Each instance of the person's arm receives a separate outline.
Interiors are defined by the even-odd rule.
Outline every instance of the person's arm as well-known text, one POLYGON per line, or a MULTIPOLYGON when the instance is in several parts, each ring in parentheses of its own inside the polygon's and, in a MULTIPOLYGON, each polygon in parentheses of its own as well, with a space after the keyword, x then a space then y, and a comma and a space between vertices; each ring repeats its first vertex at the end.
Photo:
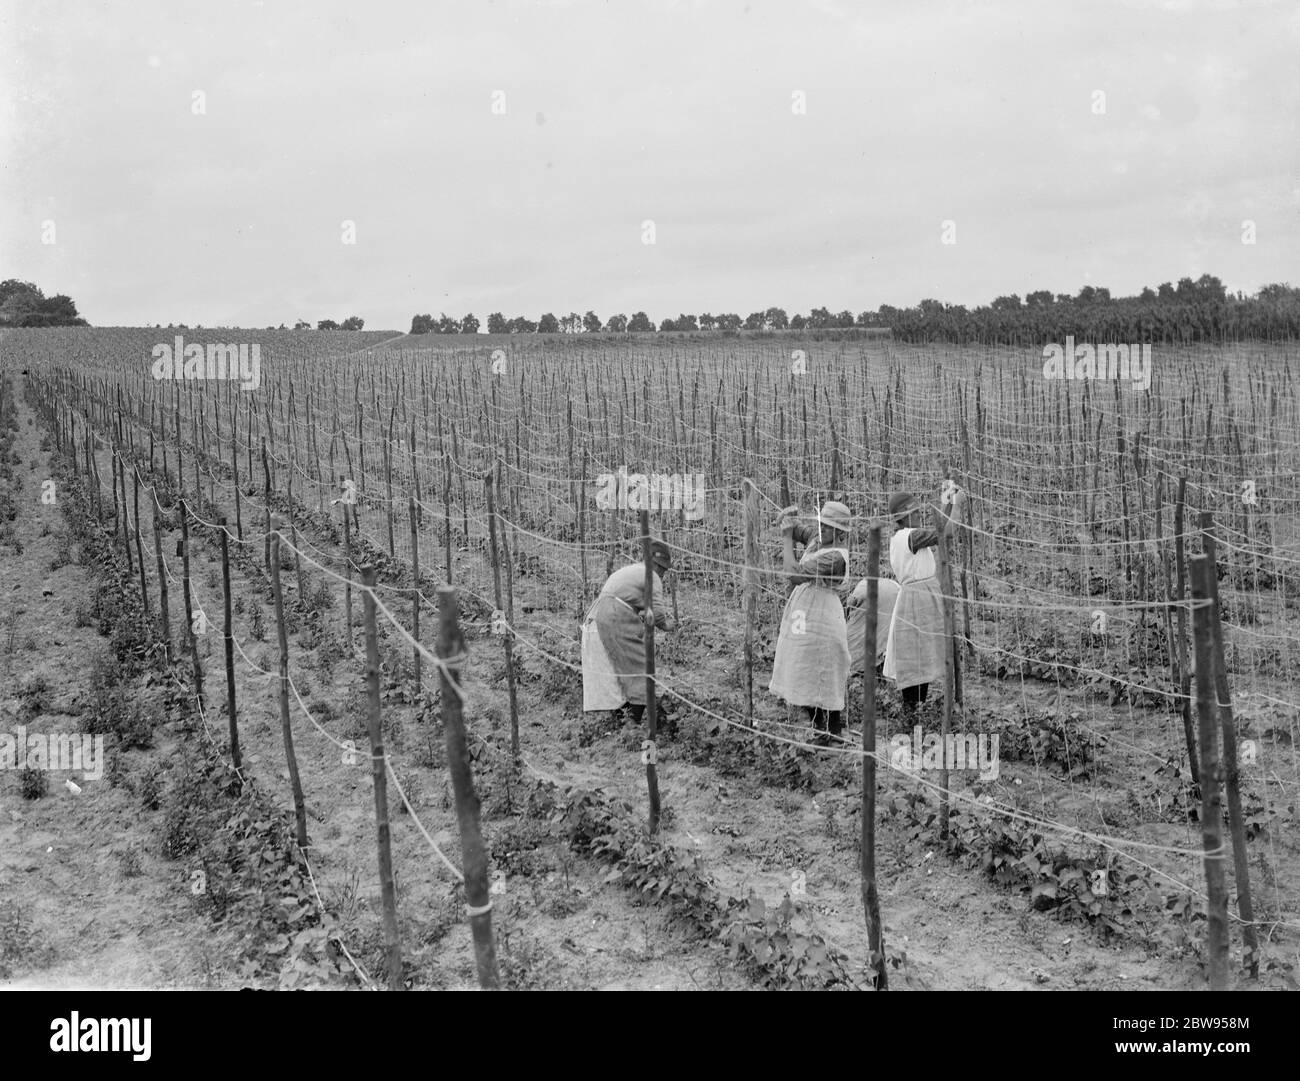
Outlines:
POLYGON ((810 561, 806 559, 798 564, 798 573, 794 574, 791 580, 796 584, 811 581, 823 581, 828 584, 841 582, 848 572, 843 553, 835 549, 827 548, 815 553, 810 561))
POLYGON ((654 625, 661 630, 669 630, 669 602, 663 582, 659 574, 654 573, 652 579, 652 608, 654 615, 654 625))
POLYGON ((947 513, 938 505, 932 505, 933 518, 937 527, 932 529, 913 529, 910 534, 908 540, 910 550, 915 553, 926 547, 932 547, 938 544, 941 536, 951 536, 957 525, 965 504, 965 494, 959 490, 952 505, 951 513, 947 513))
POLYGON ((909 550, 914 554, 925 548, 937 546, 941 534, 934 529, 912 528, 909 532, 907 539, 909 550))
POLYGON ((789 580, 797 584, 796 576, 798 569, 798 563, 794 554, 794 541, 795 533, 801 529, 795 519, 797 508, 791 507, 782 510, 778 522, 782 535, 783 560, 782 569, 789 580))

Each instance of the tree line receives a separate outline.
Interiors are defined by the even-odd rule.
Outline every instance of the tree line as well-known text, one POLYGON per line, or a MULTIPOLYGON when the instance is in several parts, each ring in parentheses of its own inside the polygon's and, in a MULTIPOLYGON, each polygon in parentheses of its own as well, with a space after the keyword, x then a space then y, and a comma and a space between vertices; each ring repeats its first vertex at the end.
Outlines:
MULTIPOLYGON (((561 316, 548 312, 535 321, 521 316, 509 318, 498 312, 488 316, 486 331, 491 334, 703 332, 812 331, 846 328, 890 329, 897 340, 920 343, 1039 345, 1067 336, 1098 341, 1174 344, 1249 339, 1294 339, 1300 337, 1300 289, 1286 284, 1266 285, 1253 296, 1228 294, 1219 278, 1206 274, 1146 288, 1136 296, 1114 297, 1108 288, 1086 285, 1075 295, 1038 291, 996 297, 990 304, 969 308, 926 298, 908 309, 882 304, 876 311, 834 312, 824 307, 792 315, 776 306, 743 317, 735 313, 683 314, 654 323, 644 311, 602 319, 592 311, 561 316)), ((415 315, 410 334, 478 334, 482 325, 472 313, 459 320, 448 316, 415 315)))
POLYGON ((88 322, 79 316, 75 303, 71 298, 63 294, 46 297, 41 289, 34 284, 13 279, 0 282, 0 326, 19 327, 86 326, 88 322))

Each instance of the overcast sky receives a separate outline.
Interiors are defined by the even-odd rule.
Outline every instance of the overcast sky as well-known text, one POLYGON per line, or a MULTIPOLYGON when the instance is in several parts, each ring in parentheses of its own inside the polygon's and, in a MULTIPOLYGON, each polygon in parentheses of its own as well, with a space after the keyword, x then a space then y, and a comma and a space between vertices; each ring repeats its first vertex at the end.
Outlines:
POLYGON ((1294 3, 1230 3, 1225 0, 1056 0, 686 3, 146 0, 101 3, 0 1, 0 276, 33 280, 48 293, 68 292, 93 325, 187 324, 255 326, 361 315, 369 328, 407 329, 414 312, 460 314, 647 311, 656 320, 682 312, 875 308, 930 297, 974 306, 1002 293, 1101 285, 1119 293, 1205 271, 1248 293, 1271 281, 1300 281, 1300 8, 1294 3), (1255 244, 1242 243, 1244 220, 1255 222, 1255 244), (944 221, 955 222, 955 244, 942 244, 944 221), (355 222, 355 244, 345 244, 343 222, 355 222))

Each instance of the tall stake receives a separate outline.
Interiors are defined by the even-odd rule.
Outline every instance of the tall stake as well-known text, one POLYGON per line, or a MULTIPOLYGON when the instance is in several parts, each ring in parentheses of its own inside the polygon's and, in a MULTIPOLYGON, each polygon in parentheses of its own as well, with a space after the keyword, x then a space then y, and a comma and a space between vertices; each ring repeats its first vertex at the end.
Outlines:
POLYGON ((164 644, 165 659, 168 665, 172 664, 173 658, 170 625, 166 569, 162 553, 159 517, 160 509, 155 499, 155 505, 151 513, 157 567, 159 582, 161 627, 164 644))
POLYGON ((947 749, 950 745, 949 739, 954 699, 955 673, 954 638, 954 621, 952 607, 952 582, 947 529, 942 529, 936 547, 937 566, 942 599, 944 631, 944 698, 942 718, 942 745, 945 750, 939 781, 942 790, 939 821, 941 837, 947 837, 949 817, 949 778, 947 749))
POLYGON ((228 721, 232 760, 236 770, 241 769, 242 761, 238 737, 233 652, 232 605, 228 543, 227 519, 223 516, 220 520, 224 610, 224 646, 227 692, 228 721))
POLYGON ((415 642, 412 647, 413 661, 413 673, 415 688, 418 694, 421 686, 422 668, 422 657, 419 644, 420 640, 420 605, 421 583, 419 560, 418 525, 415 496, 411 495, 409 499, 409 516, 412 558, 412 636, 415 642))
MULTIPOLYGON (((354 656, 352 595, 353 563, 351 539, 351 517, 348 503, 345 498, 342 504, 344 532, 345 562, 345 636, 349 653, 354 656)), ((348 493, 354 489, 345 489, 348 493)))
POLYGON ((645 626, 646 708, 645 713, 648 725, 648 739, 643 745, 643 758, 645 762, 649 802, 649 830, 652 835, 658 831, 660 816, 660 797, 657 780, 656 715, 656 690, 654 641, 653 580, 654 576, 648 511, 643 509, 639 513, 643 555, 645 570, 643 619, 645 626))
POLYGON ((288 700, 289 695, 288 648, 281 579, 280 535, 277 528, 271 537, 271 558, 272 579, 279 650, 279 702, 282 733, 294 802, 298 844, 301 849, 308 846, 305 806, 292 738, 288 700))
POLYGON ((1203 511, 1201 517, 1204 551, 1210 567, 1209 584, 1213 607, 1210 620, 1215 678, 1223 743, 1223 758, 1229 814, 1229 824, 1232 841, 1239 916, 1243 924, 1243 937, 1246 948, 1245 962, 1253 979, 1258 977, 1259 948, 1256 928, 1253 921, 1253 907, 1248 868, 1248 856, 1239 784, 1239 771, 1234 718, 1224 656, 1216 558, 1216 548, 1211 512, 1203 511))
POLYGON ((403 986, 401 951, 396 906, 396 889, 392 862, 388 810, 386 759, 380 717, 379 664, 376 622, 376 607, 373 592, 377 577, 374 567, 368 564, 362 570, 365 589, 363 595, 366 651, 366 675, 368 698, 367 722, 371 747, 372 783, 376 812, 378 858, 389 990, 401 990, 403 986))
MULTIPOLYGON (((179 553, 182 557, 183 581, 183 592, 187 625, 185 636, 192 661, 195 690, 201 711, 204 705, 203 676, 197 648, 194 623, 194 611, 190 571, 190 552, 187 504, 183 498, 178 501, 182 532, 182 539, 179 545, 179 553)), ((204 615, 204 629, 206 634, 206 619, 204 615)))
POLYGON ((134 534, 137 562, 140 574, 140 585, 143 609, 147 617, 149 609, 148 601, 147 582, 140 535, 139 498, 140 480, 138 467, 133 465, 133 480, 134 534))
POLYGON ((1185 558, 1184 523, 1186 480, 1184 476, 1179 479, 1175 512, 1175 540, 1176 568, 1175 597, 1178 628, 1178 663, 1181 681, 1180 688, 1182 716, 1191 779, 1194 786, 1199 783, 1200 773, 1197 756, 1196 739, 1191 718, 1191 676, 1188 661, 1186 633, 1187 627, 1186 609, 1182 603, 1185 597, 1185 558))
POLYGON ((264 545, 264 560, 265 566, 269 571, 271 564, 271 532, 271 481, 266 444, 266 436, 261 436, 261 459, 264 471, 265 530, 264 545))
POLYGON ((457 592, 453 586, 438 587, 439 617, 438 655, 444 663, 440 666, 441 696, 448 764, 456 803, 461 838, 464 881, 480 986, 484 989, 497 989, 499 981, 492 927, 488 880, 487 856, 479 823, 479 802, 474 789, 470 758, 464 730, 460 669, 466 658, 465 642, 458 624, 457 592))
MULTIPOLYGON (((510 711, 512 754, 517 765, 520 754, 518 714, 513 656, 513 611, 500 632, 503 640, 510 711)), ((485 477, 485 485, 489 524, 490 553, 493 571, 494 597, 497 613, 503 613, 501 578, 501 563, 498 551, 498 522, 495 502, 493 470, 489 469, 485 477)), ((513 573, 512 569, 508 569, 508 573, 513 573)))
POLYGON ((746 477, 744 501, 744 550, 745 624, 744 661, 746 676, 746 724, 753 728, 753 694, 754 634, 759 583, 759 570, 758 520, 759 516, 758 491, 752 480, 746 477))
POLYGON ((876 971, 875 985, 878 990, 887 990, 888 983, 875 863, 876 743, 876 680, 878 580, 881 540, 881 528, 876 526, 869 531, 866 570, 868 589, 866 600, 863 681, 864 711, 862 733, 864 756, 862 766, 862 823, 861 863, 863 904, 867 925, 872 968, 876 971))
POLYGON ((1213 607, 1210 580, 1213 570, 1209 558, 1201 554, 1190 561, 1195 632, 1196 686, 1199 726, 1201 817, 1207 897, 1207 947, 1209 984, 1212 991, 1226 990, 1228 970, 1227 896, 1224 866, 1222 823, 1221 774, 1215 704, 1215 670, 1212 655, 1212 631, 1213 607))

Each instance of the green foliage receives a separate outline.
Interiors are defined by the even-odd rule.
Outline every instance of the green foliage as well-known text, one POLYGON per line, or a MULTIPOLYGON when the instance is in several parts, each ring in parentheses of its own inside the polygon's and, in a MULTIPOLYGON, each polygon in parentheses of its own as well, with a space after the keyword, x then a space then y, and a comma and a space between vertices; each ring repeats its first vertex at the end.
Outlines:
POLYGON ((25 766, 20 770, 18 775, 21 795, 25 800, 36 800, 44 797, 48 792, 48 776, 45 770, 25 766))
POLYGON ((600 858, 613 866, 605 881, 618 882, 648 900, 668 903, 675 913, 728 946, 733 956, 746 962, 769 988, 854 988, 858 985, 848 972, 848 960, 807 926, 807 916, 788 900, 770 911, 759 898, 726 898, 702 869, 698 857, 643 835, 630 821, 630 807, 615 805, 602 792, 566 789, 558 816, 574 850, 600 858))
POLYGON ((54 958, 54 951, 47 943, 48 936, 37 932, 27 915, 16 901, 0 900, 0 979, 10 979, 24 969, 40 969, 48 966, 54 958))

